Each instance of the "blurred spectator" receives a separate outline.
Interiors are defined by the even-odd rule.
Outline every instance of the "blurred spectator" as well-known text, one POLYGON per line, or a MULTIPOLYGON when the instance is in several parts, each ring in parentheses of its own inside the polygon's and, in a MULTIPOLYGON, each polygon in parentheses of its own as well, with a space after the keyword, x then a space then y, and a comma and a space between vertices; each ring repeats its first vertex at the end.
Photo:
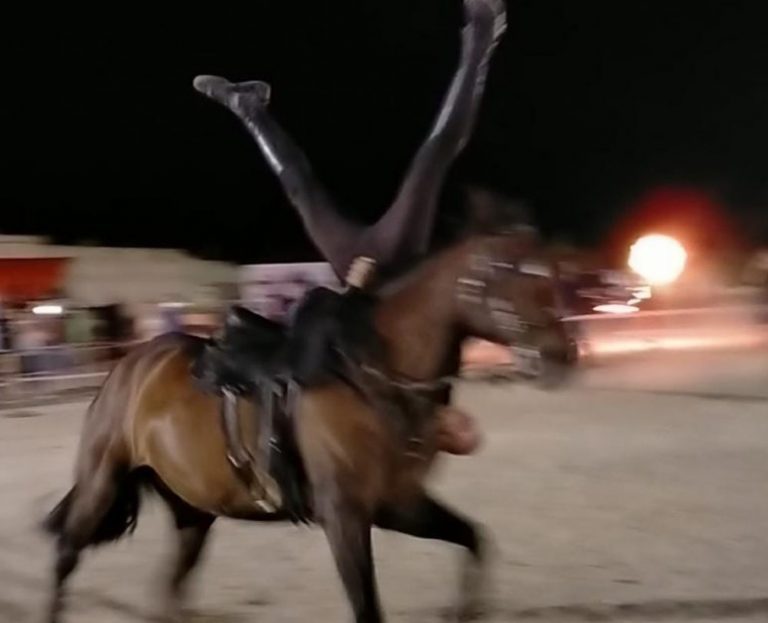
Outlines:
POLYGON ((6 313, 5 308, 1 303, 0 306, 0 350, 12 350, 13 346, 11 332, 11 323, 6 313))
POLYGON ((68 313, 64 320, 64 338, 67 343, 76 344, 91 343, 95 338, 95 321, 90 311, 86 309, 75 308, 68 313))
POLYGON ((150 304, 146 304, 137 309, 135 326, 137 339, 141 341, 148 341, 165 332, 166 323, 162 313, 162 308, 158 305, 150 304))
POLYGON ((116 344, 111 350, 110 355, 113 358, 118 358, 124 355, 126 351, 125 343, 134 340, 135 330, 133 320, 122 306, 118 304, 98 308, 102 320, 101 335, 102 340, 116 344))
POLYGON ((17 350, 21 352, 21 365, 22 373, 27 374, 33 374, 45 371, 46 365, 44 353, 44 349, 48 342, 48 338, 47 334, 41 325, 35 318, 22 320, 17 325, 18 332, 15 346, 17 350))
POLYGON ((161 307, 161 315, 163 323, 163 333, 170 333, 183 332, 183 323, 182 323, 180 310, 178 307, 170 305, 165 305, 161 307))

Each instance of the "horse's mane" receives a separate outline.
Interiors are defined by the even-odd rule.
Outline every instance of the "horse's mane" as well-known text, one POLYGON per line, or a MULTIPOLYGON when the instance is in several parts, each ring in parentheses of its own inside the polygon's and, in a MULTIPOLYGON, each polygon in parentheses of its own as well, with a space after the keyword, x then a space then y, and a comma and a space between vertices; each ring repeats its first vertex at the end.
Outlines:
POLYGON ((459 253, 462 249, 467 248, 476 242, 484 239, 517 234, 538 237, 538 232, 535 227, 522 220, 499 220, 482 227, 465 229, 461 235, 436 247, 429 253, 405 266, 401 266, 396 270, 387 270, 383 276, 382 281, 375 289, 377 295, 383 298, 388 297, 419 279, 427 272, 445 260, 448 256, 459 253))
POLYGON ((396 271, 386 274, 379 285, 375 289, 375 294, 381 299, 385 299, 413 284, 413 282, 421 279, 425 274, 432 270, 446 258, 449 254, 457 252, 459 248, 477 236, 467 236, 461 241, 448 245, 409 264, 396 271))

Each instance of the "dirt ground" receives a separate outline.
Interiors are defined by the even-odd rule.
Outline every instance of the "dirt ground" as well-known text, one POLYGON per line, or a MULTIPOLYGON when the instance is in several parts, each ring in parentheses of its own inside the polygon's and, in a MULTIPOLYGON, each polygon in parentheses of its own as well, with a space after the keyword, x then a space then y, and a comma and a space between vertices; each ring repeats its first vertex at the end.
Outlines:
MULTIPOLYGON (((491 567, 493 621, 768 621, 768 356, 723 353, 716 357, 660 357, 591 368, 574 387, 553 394, 505 383, 472 382, 461 387, 460 402, 480 417, 486 440, 481 453, 471 458, 446 458, 435 472, 433 488, 447 501, 484 524, 494 538, 497 553, 491 567)), ((315 529, 218 521, 193 596, 196 623, 348 621, 350 617, 322 534, 315 529)), ((69 404, 0 412, 0 622, 18 623, 40 622, 46 591, 50 549, 35 525, 67 488, 84 404, 69 404)), ((168 519, 162 506, 148 502, 134 537, 90 554, 73 580, 67 621, 82 623, 146 622, 156 610, 158 580, 170 545, 168 519)), ((458 552, 449 546, 377 531, 375 541, 381 597, 390 622, 440 621, 455 596, 458 552)))

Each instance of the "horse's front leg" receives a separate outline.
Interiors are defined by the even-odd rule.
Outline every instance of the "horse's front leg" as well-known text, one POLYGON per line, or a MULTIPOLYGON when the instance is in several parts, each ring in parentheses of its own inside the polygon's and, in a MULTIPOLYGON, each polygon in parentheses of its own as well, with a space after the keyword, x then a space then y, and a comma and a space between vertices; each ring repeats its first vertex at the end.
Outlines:
POLYGON ((354 613, 356 623, 380 623, 383 619, 378 599, 372 555, 371 534, 371 521, 362 513, 356 510, 352 504, 331 502, 322 504, 322 510, 318 518, 322 523, 347 595, 354 613))
POLYGON ((390 508, 380 511, 376 516, 375 525, 383 529, 395 531, 421 538, 439 540, 463 546, 468 550, 468 557, 463 568, 460 599, 457 615, 458 621, 468 621, 480 617, 485 611, 481 597, 487 564, 487 546, 477 527, 424 492, 417 503, 404 508, 390 508))

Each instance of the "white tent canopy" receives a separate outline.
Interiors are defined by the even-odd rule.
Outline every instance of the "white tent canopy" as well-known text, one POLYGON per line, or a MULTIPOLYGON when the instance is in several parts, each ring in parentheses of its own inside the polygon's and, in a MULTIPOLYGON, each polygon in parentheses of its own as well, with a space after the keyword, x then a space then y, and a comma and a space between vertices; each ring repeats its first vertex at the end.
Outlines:
POLYGON ((56 257, 70 259, 63 285, 68 298, 79 305, 94 306, 119 303, 130 304, 176 302, 199 304, 209 304, 220 300, 225 288, 235 286, 238 276, 237 265, 199 260, 179 250, 48 245, 43 238, 11 236, 0 236, 0 257, 11 258, 56 257))

